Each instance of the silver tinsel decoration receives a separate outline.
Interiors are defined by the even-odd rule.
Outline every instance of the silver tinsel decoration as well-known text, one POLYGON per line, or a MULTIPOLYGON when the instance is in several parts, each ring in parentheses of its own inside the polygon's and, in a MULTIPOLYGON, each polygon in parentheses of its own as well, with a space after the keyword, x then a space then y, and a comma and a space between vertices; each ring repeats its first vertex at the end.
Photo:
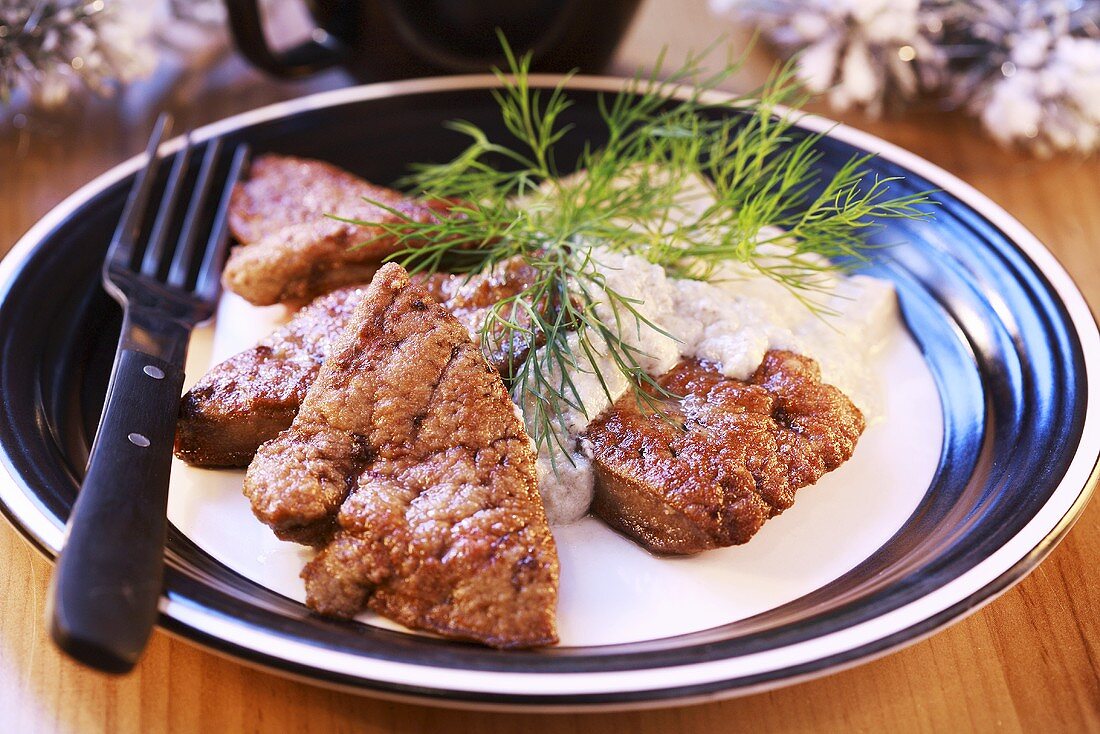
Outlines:
MULTIPOLYGON (((46 109, 60 107, 75 93, 86 91, 102 96, 111 96, 123 85, 149 76, 156 68, 160 52, 166 49, 179 53, 179 36, 194 37, 195 31, 188 34, 187 28, 200 29, 223 25, 224 12, 219 0, 22 0, 0 0, 0 105, 5 105, 20 91, 35 105, 46 109), (155 32, 159 28, 171 27, 171 34, 155 32)), ((211 32, 199 30, 199 35, 207 39, 211 32)))
POLYGON ((775 44, 788 53, 797 53, 797 73, 809 91, 823 94, 837 110, 857 106, 876 116, 887 106, 902 106, 920 96, 936 98, 976 115, 990 135, 1003 144, 1021 143, 1040 155, 1066 150, 1085 154, 1100 150, 1100 0, 710 0, 713 11, 756 23, 775 44))
POLYGON ((38 2, 22 0, 0 0, 0 101, 7 102, 18 88, 25 88, 41 106, 54 107, 63 103, 74 89, 82 87, 101 95, 111 95, 118 85, 147 75, 155 65, 155 57, 149 40, 151 15, 146 4, 138 0, 109 0, 38 2))

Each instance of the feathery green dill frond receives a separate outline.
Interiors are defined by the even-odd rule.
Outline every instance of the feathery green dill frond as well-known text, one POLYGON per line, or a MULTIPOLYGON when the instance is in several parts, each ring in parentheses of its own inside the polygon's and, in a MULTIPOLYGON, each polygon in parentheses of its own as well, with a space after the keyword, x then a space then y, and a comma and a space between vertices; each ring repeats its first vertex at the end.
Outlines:
POLYGON ((447 127, 470 138, 468 146, 450 162, 414 165, 401 184, 422 198, 457 201, 449 218, 419 223, 378 202, 396 221, 354 223, 378 228, 381 237, 394 238, 400 250, 391 257, 412 271, 479 272, 518 256, 538 274, 528 289, 493 306, 479 336, 486 352, 497 352, 518 340, 533 346, 509 371, 513 400, 524 409, 528 430, 539 448, 568 450, 565 412, 587 410, 572 376, 594 371, 610 401, 615 398, 597 365, 607 361, 627 378, 637 398, 657 411, 664 391, 644 369, 645 357, 627 336, 630 330, 660 329, 644 317, 637 301, 611 289, 591 258, 592 245, 641 256, 678 277, 709 279, 727 261, 739 262, 784 285, 812 309, 825 277, 866 256, 866 236, 885 218, 926 218, 927 193, 890 196, 890 179, 868 180, 867 156, 854 157, 829 177, 821 173, 820 135, 794 129, 799 114, 788 106, 802 101, 790 63, 777 69, 762 88, 748 95, 722 98, 710 93, 738 70, 741 60, 729 59, 708 74, 705 63, 712 50, 690 55, 680 67, 666 74, 663 53, 650 74, 634 77, 620 93, 597 97, 606 140, 585 144, 577 160, 558 161, 558 144, 570 134, 568 76, 552 89, 530 84, 531 54, 516 56, 502 37, 508 69, 496 72, 501 87, 493 91, 507 135, 497 140, 472 123, 454 120, 447 127))

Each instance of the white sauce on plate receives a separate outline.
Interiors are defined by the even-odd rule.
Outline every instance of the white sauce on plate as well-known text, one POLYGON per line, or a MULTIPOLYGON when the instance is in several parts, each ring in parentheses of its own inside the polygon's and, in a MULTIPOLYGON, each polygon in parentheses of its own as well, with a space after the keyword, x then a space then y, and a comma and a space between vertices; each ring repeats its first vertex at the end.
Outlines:
MULTIPOLYGON (((663 268, 637 256, 594 245, 590 254, 611 290, 638 301, 637 311, 660 331, 625 315, 620 338, 646 355, 638 360, 647 373, 656 376, 668 371, 683 357, 693 357, 712 363, 726 375, 743 380, 751 376, 769 349, 785 349, 814 358, 821 367, 823 380, 847 394, 871 423, 882 417, 881 381, 868 368, 872 356, 879 350, 896 323, 896 299, 892 283, 866 276, 829 275, 812 299, 822 308, 815 312, 783 286, 741 264, 725 264, 706 281, 669 277, 663 268)), ((630 389, 628 381, 607 354, 600 354, 593 364, 570 374, 585 409, 567 408, 565 445, 577 445, 573 455, 552 455, 544 448, 539 457, 540 489, 551 524, 572 523, 585 515, 593 497, 594 475, 581 435, 590 422, 630 389)), ((602 301, 596 308, 603 323, 615 323, 611 304, 602 301)))

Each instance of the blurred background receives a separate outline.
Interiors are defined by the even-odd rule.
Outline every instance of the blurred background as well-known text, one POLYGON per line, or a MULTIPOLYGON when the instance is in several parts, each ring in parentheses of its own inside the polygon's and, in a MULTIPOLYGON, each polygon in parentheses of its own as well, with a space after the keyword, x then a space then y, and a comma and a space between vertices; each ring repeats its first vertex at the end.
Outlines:
MULTIPOLYGON (((687 54, 716 44, 714 63, 750 48, 742 73, 729 81, 729 88, 747 92, 762 82, 777 62, 793 57, 798 77, 816 100, 812 108, 859 124, 882 119, 902 125, 933 113, 968 121, 966 132, 1038 158, 1059 154, 1084 157, 1100 148, 1100 0, 773 0, 476 0, 0 0, 0 160, 9 181, 29 166, 78 161, 69 188, 136 149, 158 110, 171 109, 184 125, 193 126, 282 99, 357 83, 405 77, 484 71, 502 61, 494 29, 500 28, 518 50, 532 50, 536 69, 626 75, 649 70, 663 47, 672 68, 687 54)), ((41 185, 65 190, 65 182, 54 179, 41 185)))
POLYGON ((729 54, 746 56, 741 72, 724 83, 731 91, 751 91, 780 63, 790 58, 810 98, 808 109, 868 130, 931 159, 989 193, 1012 211, 1015 197, 1049 197, 1067 216, 1052 219, 1062 228, 1093 206, 1080 187, 1067 186, 1067 174, 1092 179, 1100 146, 1100 0, 537 0, 0 0, 0 250, 5 251, 38 217, 76 188, 139 150, 158 111, 171 110, 181 126, 193 127, 276 101, 363 82, 413 76, 484 71, 502 60, 494 28, 502 28, 517 50, 532 49, 536 69, 626 75, 649 71, 663 49, 671 69, 689 53, 714 46, 711 57, 717 65, 729 54), (1026 179, 1039 186, 1016 190, 996 182, 1026 179))
MULTIPOLYGON (((724 84, 732 91, 752 91, 777 64, 792 58, 814 111, 879 135, 942 166, 999 203, 1040 237, 1074 276, 1095 310, 1100 299, 1100 0, 354 0, 0 0, 0 255, 53 206, 96 176, 141 150, 158 111, 171 110, 181 126, 193 127, 274 102, 370 80, 483 70, 500 60, 493 28, 502 27, 517 49, 533 48, 536 68, 627 75, 649 70, 664 48, 672 68, 689 52, 717 44, 715 60, 748 51, 742 70, 724 84)), ((1097 654, 1100 597, 1093 582, 1100 509, 1095 501, 1049 561, 999 601, 932 639, 879 661, 811 683, 712 706, 621 716, 610 731, 724 730, 732 720, 773 731, 780 711, 801 729, 878 730, 904 719, 925 730, 985 729, 1080 731, 1100 726, 1097 654)), ((47 643, 40 622, 49 564, 0 521, 0 710, 17 712, 18 729, 112 730, 121 722, 149 721, 164 727, 200 724, 206 730, 251 728, 271 707, 287 728, 339 731, 368 722, 441 731, 454 726, 512 732, 519 719, 439 712, 323 691, 243 667, 162 635, 155 635, 143 666, 130 678, 105 681, 63 659, 47 643)), ((543 730, 578 731, 582 725, 565 716, 543 730)))

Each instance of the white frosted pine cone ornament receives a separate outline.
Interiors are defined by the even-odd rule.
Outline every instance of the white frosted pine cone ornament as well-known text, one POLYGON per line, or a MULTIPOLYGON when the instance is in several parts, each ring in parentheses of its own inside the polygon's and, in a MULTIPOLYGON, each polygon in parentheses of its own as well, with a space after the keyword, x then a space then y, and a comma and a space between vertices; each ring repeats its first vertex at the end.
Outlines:
POLYGON ((964 109, 978 117, 990 136, 1005 145, 1023 145, 1041 156, 1063 151, 1087 154, 1100 150, 1100 0, 796 0, 710 0, 714 12, 754 24, 788 55, 794 55, 798 77, 810 92, 823 95, 835 109, 861 108, 878 115, 889 101, 904 104, 922 95, 939 100, 944 107, 964 109))
POLYGON ((1100 40, 1064 35, 1057 37, 1045 30, 1035 30, 1017 44, 997 75, 973 97, 972 105, 989 134, 1003 144, 1023 143, 1041 156, 1063 151, 1087 154, 1100 150, 1100 40))
POLYGON ((923 11, 920 0, 780 0, 774 3, 763 0, 711 0, 711 8, 715 13, 758 25, 770 40, 788 54, 796 54, 796 73, 809 92, 825 95, 832 106, 840 110, 859 107, 874 115, 879 115, 889 100, 912 100, 922 88, 922 79, 942 63, 935 47, 927 39, 929 19, 923 11))

